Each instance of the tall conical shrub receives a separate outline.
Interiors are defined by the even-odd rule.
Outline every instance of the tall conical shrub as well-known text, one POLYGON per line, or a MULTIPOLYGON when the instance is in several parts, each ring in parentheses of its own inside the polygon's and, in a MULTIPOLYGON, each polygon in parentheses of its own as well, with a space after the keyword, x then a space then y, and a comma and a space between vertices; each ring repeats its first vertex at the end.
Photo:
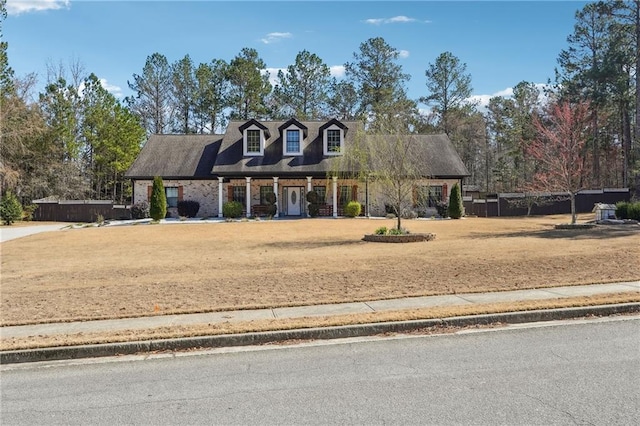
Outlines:
POLYGON ((454 219, 458 219, 462 217, 464 213, 464 208, 459 184, 455 183, 452 188, 449 201, 448 212, 450 218, 454 219))
POLYGON ((158 221, 166 217, 167 209, 167 202, 163 182, 161 177, 157 176, 154 178, 151 197, 150 204, 150 215, 153 220, 158 221))
POLYGON ((21 220, 23 211, 20 203, 15 195, 11 191, 7 191, 2 197, 0 204, 0 216, 3 224, 7 225, 11 225, 15 221, 21 220))

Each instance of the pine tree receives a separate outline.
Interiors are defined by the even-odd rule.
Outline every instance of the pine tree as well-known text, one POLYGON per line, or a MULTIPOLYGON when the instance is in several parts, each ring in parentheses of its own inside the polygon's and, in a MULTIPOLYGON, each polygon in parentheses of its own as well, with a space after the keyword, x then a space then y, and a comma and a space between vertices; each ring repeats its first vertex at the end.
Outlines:
POLYGON ((450 196, 448 211, 449 216, 453 219, 458 219, 462 217, 464 209, 463 204, 460 187, 458 183, 455 183, 452 188, 450 196))
POLYGON ((161 177, 157 176, 154 179, 150 203, 150 216, 154 221, 158 221, 166 217, 167 209, 167 202, 163 182, 161 177))

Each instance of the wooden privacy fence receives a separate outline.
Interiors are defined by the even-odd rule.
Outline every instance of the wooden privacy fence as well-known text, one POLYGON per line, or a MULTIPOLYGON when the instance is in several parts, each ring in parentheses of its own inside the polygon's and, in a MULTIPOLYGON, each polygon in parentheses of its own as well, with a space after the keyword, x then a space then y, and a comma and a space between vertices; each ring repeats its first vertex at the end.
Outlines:
MULTIPOLYGON (((470 197, 464 197, 463 201, 466 214, 485 217, 526 216, 528 211, 527 202, 532 203, 530 214, 535 215, 568 214, 572 212, 569 198, 566 193, 537 193, 533 194, 515 193, 499 193, 497 194, 488 194, 485 199, 474 199, 470 197)), ((576 196, 576 213, 588 213, 593 211, 594 205, 598 203, 615 204, 620 201, 630 201, 630 190, 626 188, 615 188, 611 189, 589 190, 580 191, 576 196)))
POLYGON ((33 220, 40 221, 71 222, 94 222, 101 216, 104 220, 112 219, 131 219, 129 206, 115 205, 112 201, 106 200, 61 200, 57 201, 39 200, 34 200, 33 203, 39 207, 34 211, 33 220))

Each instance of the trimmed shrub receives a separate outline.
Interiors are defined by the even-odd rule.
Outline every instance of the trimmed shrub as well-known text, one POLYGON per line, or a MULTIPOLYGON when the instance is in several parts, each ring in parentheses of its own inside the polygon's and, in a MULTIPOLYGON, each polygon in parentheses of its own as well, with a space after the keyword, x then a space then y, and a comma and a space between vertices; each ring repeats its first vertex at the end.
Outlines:
POLYGON ((142 201, 135 204, 131 207, 131 215, 132 219, 145 219, 150 217, 150 207, 148 201, 142 201))
POLYGON ((242 214, 243 205, 239 202, 235 201, 230 201, 223 204, 223 216, 227 218, 239 218, 242 214))
POLYGON ((153 220, 158 221, 166 217, 167 211, 167 202, 163 182, 161 177, 157 176, 154 178, 151 197, 150 206, 150 215, 153 220))
POLYGON ((276 204, 277 198, 275 193, 271 192, 270 192, 265 195, 265 200, 267 204, 267 212, 268 216, 273 217, 277 212, 277 208, 276 204))
POLYGON ((196 217, 200 207, 200 203, 196 201, 192 200, 184 200, 177 203, 177 208, 179 216, 191 218, 196 217))
POLYGON ((7 225, 11 225, 15 221, 21 220, 23 212, 22 207, 16 196, 10 191, 7 191, 4 195, 0 201, 0 216, 3 224, 7 225))
POLYGON ((306 193, 306 199, 309 204, 308 208, 309 214, 312 217, 317 217, 319 214, 319 209, 320 209, 318 201, 319 201, 319 196, 317 192, 313 190, 306 193))
POLYGON ((448 217, 448 204, 444 201, 439 201, 436 205, 436 209, 437 213, 440 217, 444 218, 448 217))
POLYGON ((360 215, 361 209, 361 205, 359 202, 355 201, 351 201, 345 206, 344 210, 344 214, 348 217, 354 218, 355 217, 360 215))
POLYGON ((460 187, 457 181, 453 186, 451 191, 450 198, 450 202, 448 208, 448 215, 453 219, 458 219, 462 217, 464 213, 464 209, 462 199, 460 187))

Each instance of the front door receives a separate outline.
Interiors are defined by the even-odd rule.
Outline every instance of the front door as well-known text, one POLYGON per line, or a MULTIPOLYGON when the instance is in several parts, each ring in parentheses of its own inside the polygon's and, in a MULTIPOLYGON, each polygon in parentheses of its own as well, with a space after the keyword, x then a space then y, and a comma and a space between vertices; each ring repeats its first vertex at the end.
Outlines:
POLYGON ((294 216, 301 216, 301 191, 299 187, 288 187, 286 192, 287 196, 287 215, 294 216))

